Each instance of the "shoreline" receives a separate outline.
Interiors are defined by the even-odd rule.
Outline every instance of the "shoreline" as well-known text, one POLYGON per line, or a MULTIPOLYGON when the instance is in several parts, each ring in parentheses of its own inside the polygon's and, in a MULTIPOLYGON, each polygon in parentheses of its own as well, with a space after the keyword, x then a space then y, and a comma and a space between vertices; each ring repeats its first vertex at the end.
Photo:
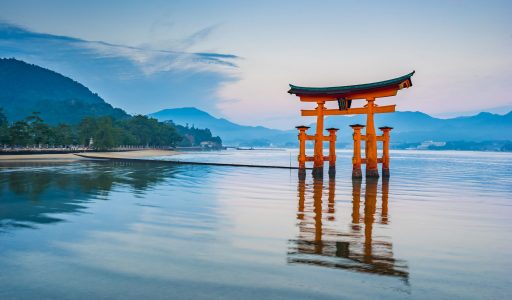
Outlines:
POLYGON ((112 152, 68 153, 44 154, 24 154, 2 155, 0 157, 0 163, 9 162, 40 162, 44 161, 53 162, 69 162, 78 161, 95 160, 100 157, 117 158, 139 158, 143 157, 166 156, 175 155, 179 153, 179 152, 171 150, 165 150, 153 149, 151 150, 138 150, 128 151, 112 152), (79 156, 75 154, 81 154, 79 156))

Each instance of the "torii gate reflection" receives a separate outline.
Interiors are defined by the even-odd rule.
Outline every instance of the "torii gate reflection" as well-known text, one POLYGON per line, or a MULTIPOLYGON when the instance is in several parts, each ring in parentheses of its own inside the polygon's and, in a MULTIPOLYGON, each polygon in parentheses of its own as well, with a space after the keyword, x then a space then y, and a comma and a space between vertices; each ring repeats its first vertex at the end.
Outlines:
MULTIPOLYGON (((332 227, 335 221, 335 179, 329 180, 327 192, 327 206, 321 201, 324 193, 324 184, 322 179, 314 179, 312 185, 312 200, 306 199, 306 195, 311 189, 311 184, 306 184, 305 180, 299 178, 298 187, 298 210, 297 217, 299 232, 297 239, 289 240, 288 263, 308 264, 333 268, 345 269, 359 272, 398 277, 408 283, 409 272, 405 261, 394 258, 390 237, 379 237, 379 240, 373 240, 373 233, 377 208, 377 198, 378 178, 367 178, 365 183, 364 210, 363 217, 360 213, 362 180, 355 178, 352 182, 352 209, 351 224, 347 233, 332 227)), ((382 199, 378 222, 385 227, 388 223, 388 206, 389 178, 382 178, 382 199)))

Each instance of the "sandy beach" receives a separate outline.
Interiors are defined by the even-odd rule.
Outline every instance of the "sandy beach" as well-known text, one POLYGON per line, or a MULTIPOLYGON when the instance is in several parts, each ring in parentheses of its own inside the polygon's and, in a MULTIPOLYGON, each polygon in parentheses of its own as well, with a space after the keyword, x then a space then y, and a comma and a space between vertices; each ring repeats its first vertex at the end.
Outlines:
POLYGON ((80 156, 71 153, 59 154, 34 154, 12 155, 0 155, 0 162, 17 162, 24 161, 22 162, 39 161, 66 162, 99 158, 134 158, 158 156, 163 156, 174 155, 178 153, 177 151, 165 150, 137 150, 133 151, 111 152, 98 152, 78 153, 80 156))

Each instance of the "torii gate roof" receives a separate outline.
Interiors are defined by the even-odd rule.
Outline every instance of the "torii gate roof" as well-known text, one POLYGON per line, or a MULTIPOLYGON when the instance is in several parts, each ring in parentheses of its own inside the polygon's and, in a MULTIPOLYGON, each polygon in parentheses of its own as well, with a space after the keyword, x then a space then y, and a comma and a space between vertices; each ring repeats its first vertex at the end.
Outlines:
POLYGON ((388 89, 398 90, 412 86, 411 78, 415 72, 414 71, 406 75, 389 80, 371 83, 347 86, 327 87, 303 87, 290 84, 290 90, 287 92, 299 96, 321 96, 335 99, 338 98, 344 98, 351 99, 351 96, 364 94, 367 93, 377 92, 381 90, 390 90, 388 89))

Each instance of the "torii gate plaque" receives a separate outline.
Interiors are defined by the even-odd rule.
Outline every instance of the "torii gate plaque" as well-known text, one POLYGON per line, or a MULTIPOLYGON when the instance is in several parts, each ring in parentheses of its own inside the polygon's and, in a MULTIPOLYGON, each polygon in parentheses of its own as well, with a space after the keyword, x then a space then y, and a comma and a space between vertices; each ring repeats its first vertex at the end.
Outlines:
POLYGON ((304 102, 317 102, 316 110, 301 110, 301 116, 317 116, 316 132, 313 136, 306 133, 308 126, 298 126, 300 147, 298 156, 299 166, 299 174, 305 174, 305 165, 307 161, 313 161, 313 176, 322 178, 324 161, 329 161, 329 175, 333 176, 335 172, 335 164, 336 160, 335 149, 336 134, 337 128, 328 128, 329 135, 323 136, 324 116, 337 115, 367 114, 366 134, 362 135, 360 130, 366 126, 357 124, 351 125, 354 131, 353 135, 354 143, 353 169, 352 177, 362 177, 361 164, 366 164, 366 177, 379 177, 378 163, 382 163, 382 176, 389 176, 389 133, 392 127, 379 127, 383 134, 379 136, 376 135, 374 123, 374 113, 390 113, 395 111, 395 105, 379 106, 375 104, 376 98, 395 96, 398 90, 412 86, 411 78, 415 72, 414 71, 406 75, 397 78, 379 82, 358 85, 316 88, 295 86, 290 84, 290 89, 288 93, 296 95, 304 102), (314 140, 314 156, 305 156, 305 140, 314 140), (366 100, 367 104, 362 107, 351 108, 352 101, 359 99, 366 100), (383 158, 377 158, 377 141, 383 141, 383 158), (323 156, 323 141, 330 141, 329 156, 323 156), (329 109, 324 106, 327 101, 337 101, 338 109, 329 109), (363 139, 365 143, 365 158, 361 159, 360 150, 360 144, 363 139))

